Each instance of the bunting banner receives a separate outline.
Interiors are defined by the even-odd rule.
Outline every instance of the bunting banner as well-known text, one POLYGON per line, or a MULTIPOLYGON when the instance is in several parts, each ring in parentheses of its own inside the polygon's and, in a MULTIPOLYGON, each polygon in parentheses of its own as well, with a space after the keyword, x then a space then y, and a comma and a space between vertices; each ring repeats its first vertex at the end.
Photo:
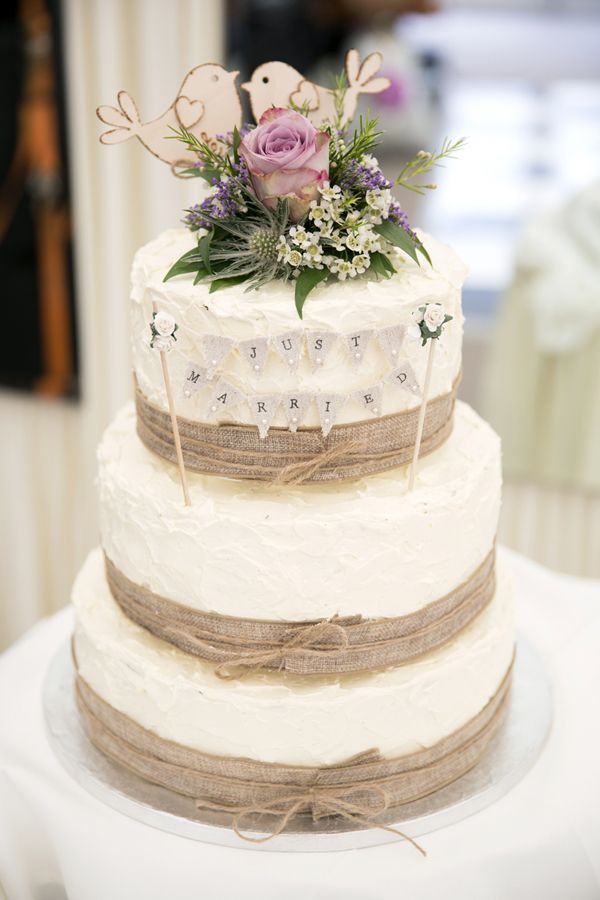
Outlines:
POLYGON ((280 359, 292 373, 296 371, 303 357, 309 360, 313 373, 325 365, 332 351, 338 346, 342 346, 348 362, 355 368, 359 368, 371 346, 376 342, 391 366, 396 367, 401 356, 401 350, 406 339, 411 334, 405 325, 397 325, 376 329, 364 329, 346 333, 294 330, 268 337, 257 337, 239 341, 226 337, 208 334, 201 337, 202 359, 194 364, 196 372, 201 369, 207 370, 209 379, 223 373, 224 365, 232 353, 236 353, 247 364, 249 373, 255 376, 261 376, 271 353, 280 359))
MULTIPOLYGON (((352 400, 373 416, 378 417, 382 415, 384 392, 387 386, 402 389, 420 397, 420 389, 415 373, 409 360, 400 358, 395 369, 382 380, 347 394, 320 392, 292 391, 268 393, 248 391, 226 379, 214 376, 210 369, 189 360, 180 393, 185 400, 189 400, 201 391, 207 421, 216 422, 229 417, 242 403, 250 413, 251 420, 257 427, 261 438, 266 438, 270 427, 281 408, 290 431, 295 432, 304 422, 311 407, 316 404, 321 430, 325 437, 336 423, 346 403, 352 400)), ((289 337, 290 349, 283 349, 283 353, 296 354, 298 345, 289 337)), ((298 356, 292 354, 289 358, 291 368, 298 356)), ((254 346, 257 351, 257 360, 260 355, 255 341, 254 346)))

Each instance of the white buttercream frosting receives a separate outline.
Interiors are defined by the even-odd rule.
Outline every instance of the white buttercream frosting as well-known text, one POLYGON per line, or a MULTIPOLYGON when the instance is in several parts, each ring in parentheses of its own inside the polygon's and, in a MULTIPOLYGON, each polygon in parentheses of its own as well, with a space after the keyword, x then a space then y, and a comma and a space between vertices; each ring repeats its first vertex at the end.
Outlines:
POLYGON ((495 693, 510 663, 513 651, 512 590, 501 567, 495 599, 466 629, 448 643, 410 664, 373 673, 323 677, 292 677, 278 673, 261 673, 233 683, 217 679, 211 666, 164 643, 127 619, 112 599, 103 572, 102 555, 98 549, 88 559, 75 584, 73 596, 76 614, 75 648, 80 672, 87 683, 108 703, 163 738, 213 754, 249 757, 267 762, 305 765, 338 763, 359 752, 376 747, 387 756, 403 755, 432 745, 473 718, 495 693))
MULTIPOLYGON (((193 285, 193 275, 183 275, 165 283, 164 276, 175 260, 194 245, 195 237, 185 229, 170 229, 138 251, 132 269, 132 342, 134 371, 142 390, 153 403, 166 409, 165 392, 159 357, 148 348, 153 306, 172 315, 178 324, 177 340, 169 355, 170 376, 176 387, 183 384, 189 361, 203 364, 202 337, 208 335, 240 340, 270 338, 298 329, 340 334, 410 324, 420 304, 438 301, 453 318, 440 338, 431 388, 431 397, 448 392, 460 371, 463 321, 461 306, 461 288, 467 269, 450 248, 426 235, 422 236, 434 264, 419 266, 399 251, 393 256, 398 272, 391 279, 378 281, 362 278, 316 287, 305 304, 303 322, 298 318, 294 303, 294 285, 276 280, 257 290, 247 291, 243 284, 210 294, 207 285, 193 285)), ((315 372, 305 352, 296 371, 292 369, 273 351, 269 352, 264 370, 255 375, 237 351, 230 352, 219 368, 221 376, 250 395, 278 392, 345 394, 372 387, 392 371, 389 359, 377 341, 371 340, 360 365, 356 365, 340 340, 315 372)), ((382 413, 388 414, 415 406, 419 401, 413 393, 388 384, 383 392, 382 413)), ((175 390, 177 413, 199 421, 208 418, 205 391, 196 392, 188 400, 175 390)), ((409 360, 421 385, 426 365, 426 352, 417 341, 404 340, 400 356, 409 360)), ((365 419, 365 408, 351 398, 344 406, 339 423, 365 419)), ((243 402, 230 417, 241 422, 252 422, 249 408, 243 402)), ((311 427, 318 425, 318 413, 314 405, 308 409, 304 424, 311 427)), ((281 409, 272 424, 286 426, 285 414, 281 409)))
POLYGON ((154 455, 137 439, 133 407, 126 407, 108 428, 99 449, 100 539, 109 558, 131 580, 184 605, 229 615, 265 619, 303 620, 339 614, 398 616, 415 610, 453 590, 477 568, 493 546, 498 520, 501 485, 499 438, 469 407, 458 402, 453 433, 443 446, 419 462, 416 489, 407 494, 407 468, 340 484, 282 487, 188 474, 192 507, 183 506, 177 468, 154 455))

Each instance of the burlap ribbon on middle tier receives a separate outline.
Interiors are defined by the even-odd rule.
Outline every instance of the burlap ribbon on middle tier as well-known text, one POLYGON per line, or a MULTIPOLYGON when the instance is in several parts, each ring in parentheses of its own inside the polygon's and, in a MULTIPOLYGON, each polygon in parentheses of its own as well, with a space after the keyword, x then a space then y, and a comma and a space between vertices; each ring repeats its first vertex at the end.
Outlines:
POLYGON ((216 664, 216 673, 223 678, 234 678, 262 669, 284 670, 299 675, 344 673, 378 669, 405 663, 439 646, 464 629, 492 599, 495 591, 495 547, 472 575, 450 593, 405 616, 366 618, 359 615, 308 621, 275 621, 233 617, 191 608, 161 596, 128 579, 109 559, 105 558, 107 579, 112 595, 127 617, 156 636, 186 652, 216 664))
POLYGON ((393 758, 383 757, 375 748, 330 766, 298 766, 263 762, 247 758, 212 755, 165 739, 145 728, 106 702, 78 675, 76 684, 78 704, 87 734, 94 745, 109 757, 146 780, 193 799, 198 810, 224 815, 237 834, 246 840, 261 843, 288 829, 299 830, 294 824, 309 815, 315 823, 330 816, 344 819, 355 828, 376 827, 399 834, 425 853, 414 840, 388 824, 399 807, 427 796, 453 782, 475 766, 500 726, 507 707, 512 671, 512 663, 496 692, 478 714, 431 747, 393 758), (257 837, 242 833, 242 829, 267 832, 265 837, 257 837))
MULTIPOLYGON (((263 440, 255 426, 240 424, 214 424, 195 421, 181 416, 177 419, 185 469, 200 473, 281 484, 298 484, 350 480, 390 470, 410 463, 413 456, 420 407, 356 422, 334 425, 326 437, 319 428, 300 428, 295 432, 274 426, 263 440)), ((170 415, 147 398, 135 381, 135 390, 138 436, 151 451, 173 463, 177 458, 170 415)), ((454 405, 460 378, 460 373, 449 392, 430 399, 427 404, 419 456, 425 456, 443 444, 452 431, 454 405)))

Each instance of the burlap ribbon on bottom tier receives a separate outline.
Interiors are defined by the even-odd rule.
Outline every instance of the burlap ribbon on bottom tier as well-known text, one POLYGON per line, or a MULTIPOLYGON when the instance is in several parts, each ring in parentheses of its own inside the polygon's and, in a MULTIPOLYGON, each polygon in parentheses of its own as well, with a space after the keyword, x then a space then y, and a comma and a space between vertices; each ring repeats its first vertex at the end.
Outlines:
POLYGON ((328 817, 342 817, 357 828, 376 827, 392 831, 414 842, 389 824, 399 807, 427 796, 461 777, 477 763, 500 725, 507 706, 512 672, 512 663, 497 691, 480 713, 432 747, 395 758, 383 758, 377 750, 369 750, 343 762, 328 766, 291 766, 209 754, 164 739, 144 728, 100 698, 79 675, 76 683, 77 699, 87 734, 94 745, 110 758, 147 780, 193 799, 197 808, 227 815, 231 826, 240 837, 257 843, 268 840, 286 829, 293 830, 295 817, 310 816, 315 822, 328 817), (256 837, 242 833, 245 825, 255 831, 268 832, 266 836, 256 837))
MULTIPOLYGON (((256 426, 237 424, 212 424, 202 423, 178 416, 178 423, 185 468, 199 473, 285 484, 337 481, 359 478, 408 464, 412 458, 416 436, 419 406, 409 410, 372 419, 334 426, 326 437, 319 428, 301 428, 294 432, 278 427, 271 428, 266 438, 261 439, 256 426)), ((138 436, 152 452, 172 462, 177 461, 169 413, 154 405, 135 382, 138 436)), ((431 399, 427 404, 420 453, 423 457, 439 447, 450 435, 459 376, 448 393, 431 399)))
POLYGON ((274 621, 233 617, 190 608, 156 594, 130 580, 106 557, 105 562, 107 579, 112 595, 126 616, 159 638, 176 646, 183 651, 217 664, 216 674, 223 678, 236 678, 260 669, 275 669, 303 675, 341 673, 378 669, 404 663, 432 650, 463 630, 490 603, 495 591, 495 548, 462 584, 443 597, 414 612, 398 617, 363 618, 359 615, 308 621, 274 621))

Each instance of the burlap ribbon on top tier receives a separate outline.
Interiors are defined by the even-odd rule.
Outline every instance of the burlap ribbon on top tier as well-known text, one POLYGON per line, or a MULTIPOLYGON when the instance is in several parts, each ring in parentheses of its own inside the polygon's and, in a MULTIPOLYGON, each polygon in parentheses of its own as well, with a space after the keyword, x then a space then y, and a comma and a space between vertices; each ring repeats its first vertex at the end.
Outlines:
MULTIPOLYGON (((266 438, 261 439, 255 426, 239 424, 206 424, 178 416, 178 423, 185 468, 199 473, 284 484, 300 484, 354 479, 405 465, 411 461, 415 444, 419 406, 409 410, 368 420, 334 426, 326 437, 319 428, 301 428, 296 432, 276 427, 271 428, 266 438)), ((172 462, 177 461, 169 413, 155 406, 143 393, 136 382, 137 431, 141 440, 151 451, 172 462)), ((424 457, 441 445, 450 436, 459 375, 449 393, 431 399, 427 404, 420 454, 424 457)))
POLYGON ((282 765, 241 758, 212 755, 166 740, 147 730, 100 698, 80 676, 77 680, 77 699, 87 733, 92 743, 106 755, 148 781, 194 799, 196 808, 226 815, 228 824, 244 839, 257 842, 267 840, 285 830, 297 830, 298 818, 310 816, 315 823, 327 817, 342 817, 356 828, 375 827, 401 833, 388 825, 401 806, 429 795, 461 777, 477 763, 500 725, 507 706, 512 670, 512 664, 496 693, 480 713, 432 747, 395 758, 383 758, 377 750, 370 750, 338 764, 318 767, 282 765), (254 837, 242 833, 243 829, 268 833, 266 837, 254 837))
POLYGON ((176 646, 185 652, 217 664, 216 673, 223 678, 234 678, 258 669, 278 669, 301 675, 344 673, 377 669, 402 664, 439 646, 466 627, 492 599, 495 591, 495 548, 470 577, 443 597, 412 613, 400 617, 363 618, 359 615, 310 621, 274 621, 233 617, 190 608, 158 595, 128 579, 109 559, 105 558, 107 579, 113 597, 127 616, 159 638, 176 646))

